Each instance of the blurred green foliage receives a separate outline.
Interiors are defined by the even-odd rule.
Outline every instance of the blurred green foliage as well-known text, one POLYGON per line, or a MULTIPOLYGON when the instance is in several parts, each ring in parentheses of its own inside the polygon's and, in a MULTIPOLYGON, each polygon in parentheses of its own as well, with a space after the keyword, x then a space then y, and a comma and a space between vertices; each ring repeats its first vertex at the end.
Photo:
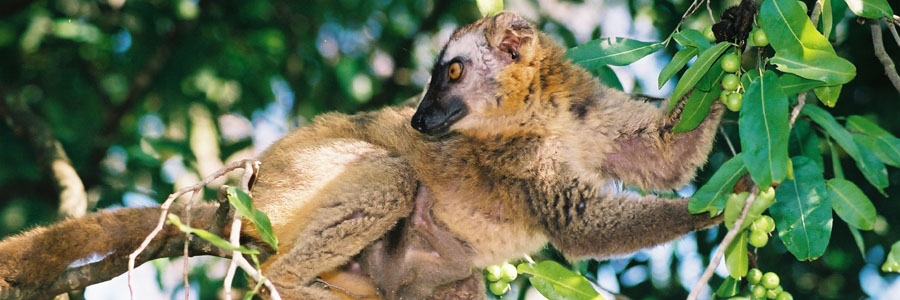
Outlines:
MULTIPOLYGON (((225 161, 253 156, 275 137, 325 111, 353 112, 398 103, 418 93, 428 80, 428 69, 450 30, 480 17, 475 1, 424 0, 395 1, 383 0, 284 1, 126 0, 9 0, 0 2, 0 100, 21 99, 53 129, 83 181, 93 206, 100 208, 160 201, 178 185, 210 173, 225 161)), ((900 235, 892 226, 900 226, 897 202, 864 185, 859 185, 880 212, 873 231, 862 233, 870 261, 864 261, 847 226, 835 226, 829 247, 822 258, 812 262, 798 262, 780 243, 761 249, 756 262, 763 269, 781 274, 784 288, 800 299, 851 299, 875 295, 862 284, 865 272, 881 264, 889 247, 900 235)), ((570 47, 617 31, 645 40, 663 40, 676 26, 691 0, 564 1, 506 0, 506 8, 527 15, 537 26, 570 47), (601 10, 614 8, 623 14, 603 14, 601 10)), ((0 129, 0 236, 11 235, 31 226, 55 221, 58 194, 51 179, 38 168, 34 151, 5 124, 0 129)), ((844 87, 832 115, 863 115, 896 135, 900 130, 900 97, 886 79, 872 49, 868 27, 846 15, 834 17, 835 33, 831 35, 837 53, 859 67, 857 77, 844 87)), ((681 278, 700 274, 679 271, 689 255, 669 256, 668 266, 654 267, 649 275, 647 253, 611 262, 585 262, 570 266, 595 280, 603 266, 613 266, 621 293, 635 299, 682 299, 688 294, 681 278), (632 270, 643 270, 643 277, 634 277, 632 270)), ((704 264, 725 230, 696 233, 685 245, 704 264)), ((651 80, 639 80, 629 89, 635 92, 656 92, 656 78, 663 61, 654 69, 617 68, 620 78, 647 72, 651 80)), ((732 155, 721 137, 696 182, 702 183, 732 155)), ((884 190, 888 196, 900 193, 900 170, 889 166, 890 187, 884 190)), ((685 25, 698 30, 710 23, 706 11, 701 9, 685 25)), ((722 130, 737 139, 736 114, 728 114, 722 130)), ((208 295, 220 288, 220 279, 196 279, 208 295)), ((845 167, 847 179, 858 183, 866 181, 856 168, 845 167)), ((713 1, 711 9, 717 14, 737 1, 713 1)), ((888 54, 900 60, 900 50, 886 39, 888 54)), ((667 61, 678 49, 669 46, 660 58, 667 61)), ((896 277, 878 275, 874 277, 898 286, 896 277)), ((853 166, 845 154, 841 154, 843 165, 853 166)))

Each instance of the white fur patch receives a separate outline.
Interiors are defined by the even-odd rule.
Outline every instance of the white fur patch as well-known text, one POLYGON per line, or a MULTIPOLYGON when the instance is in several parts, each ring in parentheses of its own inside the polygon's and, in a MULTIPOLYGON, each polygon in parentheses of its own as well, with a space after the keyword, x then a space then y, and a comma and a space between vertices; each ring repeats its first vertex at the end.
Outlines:
POLYGON ((462 56, 463 57, 472 57, 478 55, 478 49, 482 47, 486 42, 482 33, 480 32, 470 32, 455 40, 449 41, 444 52, 441 63, 443 64, 447 63, 454 58, 462 56))
POLYGON ((108 256, 115 252, 112 250, 103 254, 99 253, 93 253, 83 258, 77 260, 68 265, 67 268, 75 268, 90 264, 101 261, 108 256))

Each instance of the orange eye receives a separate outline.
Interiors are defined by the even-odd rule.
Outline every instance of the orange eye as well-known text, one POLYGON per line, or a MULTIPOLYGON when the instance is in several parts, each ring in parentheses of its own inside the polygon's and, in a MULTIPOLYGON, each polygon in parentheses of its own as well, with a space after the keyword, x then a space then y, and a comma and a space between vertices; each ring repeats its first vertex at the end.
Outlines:
POLYGON ((452 62, 449 66, 448 71, 448 75, 451 80, 455 80, 459 79, 462 73, 462 64, 459 62, 452 62))

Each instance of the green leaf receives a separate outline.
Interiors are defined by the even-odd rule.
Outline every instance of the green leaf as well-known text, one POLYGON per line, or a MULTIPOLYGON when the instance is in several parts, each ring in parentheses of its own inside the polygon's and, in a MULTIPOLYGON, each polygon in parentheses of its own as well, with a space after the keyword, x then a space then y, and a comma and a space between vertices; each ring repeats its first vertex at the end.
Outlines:
POLYGON ((598 78, 601 83, 609 87, 617 89, 621 91, 624 90, 622 85, 615 72, 609 66, 603 65, 595 69, 589 70, 594 76, 598 78))
POLYGON ((733 190, 733 186, 737 181, 747 170, 743 163, 742 154, 738 154, 724 163, 700 189, 693 195, 688 204, 689 211, 693 214, 705 212, 709 212, 711 218, 720 214, 725 207, 726 200, 733 190))
POLYGON ((476 3, 479 10, 482 16, 489 16, 494 15, 502 11, 504 6, 503 0, 477 0, 476 3))
POLYGON ((778 76, 772 71, 766 71, 763 76, 755 79, 750 83, 745 94, 739 118, 739 127, 744 163, 747 167, 751 177, 756 184, 761 187, 767 187, 771 184, 781 182, 787 174, 789 127, 788 102, 778 84, 778 76))
POLYGON ((740 292, 740 281, 735 279, 731 277, 727 277, 723 283, 719 287, 716 291, 716 296, 725 298, 732 297, 736 295, 740 292))
POLYGON ((824 169, 824 159, 822 154, 822 150, 819 146, 820 141, 816 132, 812 130, 811 126, 808 121, 802 120, 797 120, 791 132, 789 147, 789 153, 793 153, 790 155, 802 155, 814 161, 822 169, 824 169))
POLYGON ((670 99, 668 111, 672 110, 677 102, 703 78, 722 53, 732 45, 728 43, 719 43, 714 46, 707 49, 702 52, 694 63, 685 72, 674 89, 673 93, 670 99))
POLYGON ((226 194, 227 198, 231 204, 236 210, 242 216, 254 224, 261 239, 272 247, 277 253, 278 249, 278 241, 271 226, 270 220, 268 218, 263 212, 257 209, 253 208, 250 196, 245 193, 240 189, 235 187, 230 187, 226 189, 226 194))
POLYGON ((216 235, 204 230, 190 227, 180 222, 180 218, 173 214, 169 214, 167 223, 178 227, 180 231, 196 235, 202 239, 207 241, 216 246, 229 251, 238 251, 242 253, 250 255, 259 254, 260 251, 248 249, 242 246, 236 247, 227 241, 216 235))
POLYGON ((833 28, 833 23, 832 0, 823 0, 821 15, 820 19, 821 27, 820 31, 826 39, 828 39, 833 28))
POLYGON ((747 251, 748 237, 747 231, 742 230, 728 246, 725 251, 725 262, 731 278, 739 280, 747 274, 749 260, 747 251))
POLYGON ((859 231, 859 230, 848 224, 848 228, 852 235, 854 239, 854 241, 857 247, 860 252, 861 257, 865 260, 865 246, 862 235, 859 231))
POLYGON ((817 50, 831 54, 835 53, 830 43, 816 29, 803 9, 796 0, 765 0, 761 5, 757 23, 763 28, 770 43, 777 53, 789 52, 797 56, 806 56, 805 51, 810 50, 817 50))
POLYGON ((784 72, 793 73, 805 78, 823 81, 830 85, 837 85, 845 83, 855 77, 855 66, 848 61, 836 55, 830 43, 815 27, 811 22, 805 11, 796 0, 765 0, 760 7, 758 23, 765 31, 770 43, 777 53, 770 61, 778 66, 778 69, 784 72))
POLYGON ((585 68, 591 70, 606 65, 613 65, 622 66, 630 64, 662 48, 664 44, 656 42, 643 42, 625 38, 618 37, 614 38, 602 38, 591 41, 568 50, 566 57, 585 68))
POLYGON ((533 276, 529 278, 530 283, 544 296, 550 299, 577 299, 600 300, 604 299, 593 287, 589 281, 582 276, 573 272, 556 262, 547 260, 536 264, 518 264, 517 271, 522 274, 529 274, 533 276))
POLYGON ((872 150, 860 144, 854 140, 858 150, 858 157, 854 157, 857 166, 863 174, 866 179, 883 195, 887 196, 884 190, 889 184, 888 174, 885 166, 872 150))
POLYGON ((900 168, 900 152, 896 152, 900 149, 900 139, 889 137, 884 137, 876 138, 869 135, 857 133, 853 133, 851 134, 860 147, 865 148, 872 152, 882 163, 900 168))
POLYGON ((828 53, 823 51, 809 50, 805 50, 802 56, 790 51, 779 52, 769 61, 777 66, 777 69, 783 72, 795 74, 804 78, 821 81, 828 85, 840 85, 848 82, 854 78, 856 74, 856 68, 851 62, 834 54, 828 53))
POLYGON ((712 103, 720 97, 721 89, 720 83, 725 74, 721 67, 721 62, 716 62, 696 85, 686 102, 678 122, 673 128, 673 132, 677 133, 690 131, 697 127, 705 118, 708 113, 712 103))
POLYGON ((857 115, 852 115, 847 118, 847 123, 846 127, 849 129, 859 131, 873 136, 880 137, 894 137, 891 133, 877 125, 877 124, 869 120, 864 117, 857 115))
POLYGON ((660 88, 673 76, 680 70, 684 67, 687 62, 699 52, 698 48, 694 47, 690 47, 681 50, 676 53, 673 57, 671 61, 662 69, 659 75, 658 81, 658 85, 660 88))
POLYGON ((900 241, 893 243, 890 251, 881 268, 882 272, 900 272, 900 241))
POLYGON ((827 111, 814 105, 805 105, 801 113, 809 117, 826 131, 854 160, 866 179, 884 195, 883 189, 888 185, 887 171, 883 163, 871 151, 864 147, 860 147, 847 130, 840 126, 827 111))
POLYGON ((672 35, 673 39, 680 45, 686 48, 697 48, 702 51, 707 49, 711 44, 700 31, 693 29, 684 29, 672 35))
POLYGON ((835 178, 827 181, 828 194, 835 212, 845 221, 856 228, 864 230, 873 230, 876 219, 876 211, 874 206, 867 196, 853 183, 844 179, 835 178))
POLYGON ((779 237, 787 249, 799 260, 810 260, 820 257, 824 252, 830 239, 832 227, 832 206, 827 196, 823 171, 812 161, 802 156, 793 157, 794 180, 786 180, 776 190, 776 202, 769 210, 775 221, 779 237))
POLYGON ((782 88, 785 95, 790 96, 819 87, 825 86, 825 83, 821 81, 808 79, 789 73, 785 73, 780 76, 779 80, 779 84, 782 88))
POLYGON ((853 133, 853 136, 856 141, 868 148, 884 163, 896 167, 900 167, 900 140, 887 131, 881 128, 876 124, 860 116, 853 115, 847 118, 846 129, 859 133, 853 133))
POLYGON ((886 17, 890 18, 893 14, 893 12, 886 0, 845 0, 848 7, 855 14, 861 17, 875 19, 886 17))
POLYGON ((834 107, 839 97, 843 85, 835 85, 833 86, 826 86, 815 88, 814 92, 817 97, 824 104, 829 107, 834 107))

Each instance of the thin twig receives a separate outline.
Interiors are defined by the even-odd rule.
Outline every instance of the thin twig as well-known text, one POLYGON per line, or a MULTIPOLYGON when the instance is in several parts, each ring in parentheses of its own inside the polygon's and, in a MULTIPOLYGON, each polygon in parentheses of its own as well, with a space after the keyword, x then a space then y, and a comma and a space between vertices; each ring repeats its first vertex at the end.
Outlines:
POLYGON ((183 188, 170 195, 160 207, 161 213, 157 225, 145 239, 137 249, 129 255, 128 270, 128 283, 130 299, 134 300, 133 281, 132 275, 136 257, 142 253, 153 239, 157 236, 164 226, 170 207, 175 200, 185 194, 191 192, 202 192, 202 188, 227 173, 234 170, 244 168, 247 161, 254 161, 252 160, 244 160, 233 162, 205 178, 201 182, 188 187, 183 188))
POLYGON ((819 0, 815 2, 813 9, 810 16, 811 23, 815 26, 817 26, 820 15, 821 17, 822 7, 822 0, 819 0))
MULTIPOLYGON (((243 259, 241 251, 233 250, 232 259, 226 274, 224 281, 224 291, 226 300, 232 300, 231 289, 233 279, 237 269, 239 260, 243 259)), ((252 178, 258 165, 258 162, 248 160, 244 160, 244 172, 241 183, 241 187, 245 194, 250 195, 249 185, 252 178)), ((242 217, 239 211, 235 210, 233 217, 229 241, 237 249, 240 245, 240 232, 242 224, 242 217)))
POLYGON ((713 12, 710 6, 710 0, 707 0, 706 3, 706 7, 709 14, 710 19, 713 24, 717 23, 716 22, 713 12))
POLYGON ((740 215, 719 245, 709 264, 699 280, 692 289, 687 299, 690 300, 696 300, 700 293, 711 278, 722 258, 726 249, 734 239, 740 232, 746 217, 752 204, 755 200, 759 190, 755 185, 751 190, 751 191, 743 207, 740 215))
POLYGON ((239 257, 233 258, 241 268, 243 270, 252 278, 257 281, 262 281, 264 285, 268 288, 270 293, 269 296, 272 300, 281 300, 280 294, 277 291, 276 287, 271 281, 266 278, 262 276, 261 272, 257 271, 247 260, 241 256, 239 257))
POLYGON ((793 109, 790 115, 789 123, 792 127, 800 113, 805 104, 806 97, 808 92, 803 92, 799 94, 798 95, 798 103, 793 109))
POLYGON ((724 128, 723 127, 719 127, 719 131, 726 141, 727 144, 732 154, 732 156, 735 156, 737 153, 730 139, 724 130, 724 128))
POLYGON ((899 35, 893 20, 887 18, 883 21, 887 24, 890 31, 891 32, 894 39, 898 46, 899 48, 900 46, 900 35, 899 35))
POLYGON ((873 43, 873 47, 875 55, 884 67, 885 74, 898 92, 900 94, 900 75, 898 75, 893 62, 886 52, 884 47, 880 24, 876 21, 871 21, 870 26, 873 43))

